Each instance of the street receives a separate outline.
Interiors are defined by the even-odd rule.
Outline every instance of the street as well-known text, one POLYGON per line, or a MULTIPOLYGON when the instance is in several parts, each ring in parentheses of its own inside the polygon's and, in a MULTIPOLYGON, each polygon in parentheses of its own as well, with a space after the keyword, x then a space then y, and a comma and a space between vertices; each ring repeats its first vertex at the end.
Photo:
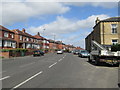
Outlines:
POLYGON ((0 79, 2 82, 3 88, 13 88, 10 90, 14 90, 16 88, 118 88, 117 83, 118 85, 118 67, 97 66, 96 66, 87 62, 87 58, 81 58, 76 55, 74 55, 71 53, 58 54, 54 53, 48 53, 50 54, 45 54, 45 56, 37 57, 29 56, 17 58, 14 60, 15 59, 7 60, 3 60, 2 63, 2 78, 0 79))

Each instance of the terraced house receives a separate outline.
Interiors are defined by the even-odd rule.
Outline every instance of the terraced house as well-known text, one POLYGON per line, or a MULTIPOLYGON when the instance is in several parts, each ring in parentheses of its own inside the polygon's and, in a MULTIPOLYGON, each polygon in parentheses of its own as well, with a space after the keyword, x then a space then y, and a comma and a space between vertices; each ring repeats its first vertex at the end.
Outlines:
POLYGON ((0 48, 4 49, 7 48, 16 48, 15 34, 14 32, 0 25, 0 48))
POLYGON ((11 30, 15 33, 15 39, 17 43, 17 48, 31 49, 40 49, 41 45, 40 42, 41 44, 41 40, 25 32, 27 31, 25 29, 21 29, 23 30, 21 31, 17 29, 13 29, 15 30, 11 30))
POLYGON ((109 18, 106 18, 108 19, 100 20, 98 17, 95 22, 97 24, 93 27, 93 31, 85 38, 86 45, 86 49, 89 51, 91 51, 91 40, 94 40, 105 47, 106 48, 110 50, 111 50, 111 45, 119 43, 120 45, 120 17, 113 17, 109 18))

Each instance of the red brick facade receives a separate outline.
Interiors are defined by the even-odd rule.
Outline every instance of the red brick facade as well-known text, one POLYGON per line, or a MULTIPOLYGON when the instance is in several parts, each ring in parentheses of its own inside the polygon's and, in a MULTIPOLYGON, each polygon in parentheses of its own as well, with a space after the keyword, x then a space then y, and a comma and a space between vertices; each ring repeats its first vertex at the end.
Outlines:
MULTIPOLYGON (((49 40, 39 35, 41 34, 38 31, 37 35, 30 35, 29 32, 28 34, 24 28, 20 31, 19 29, 10 30, 0 25, 0 48, 3 49, 11 49, 15 48, 13 49, 19 48, 26 49, 30 50, 41 49, 45 50, 46 52, 54 50, 53 51, 60 49, 64 50, 66 49, 73 50, 74 47, 70 46, 72 45, 67 45, 63 43, 61 42, 63 41, 59 41, 49 40)), ((5 56, 9 54, 7 53, 5 53, 5 56)))

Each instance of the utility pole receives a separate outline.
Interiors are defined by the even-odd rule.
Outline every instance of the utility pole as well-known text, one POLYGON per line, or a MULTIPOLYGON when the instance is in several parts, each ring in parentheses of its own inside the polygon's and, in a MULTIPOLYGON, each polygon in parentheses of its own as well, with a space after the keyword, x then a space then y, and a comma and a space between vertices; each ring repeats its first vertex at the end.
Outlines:
POLYGON ((54 40, 54 52, 55 50, 55 36, 57 35, 53 34, 54 40))
MULTIPOLYGON (((45 52, 45 41, 43 38, 43 51, 45 52)), ((44 39, 44 31, 47 30, 43 27, 42 31, 43 29, 43 37, 44 39)))

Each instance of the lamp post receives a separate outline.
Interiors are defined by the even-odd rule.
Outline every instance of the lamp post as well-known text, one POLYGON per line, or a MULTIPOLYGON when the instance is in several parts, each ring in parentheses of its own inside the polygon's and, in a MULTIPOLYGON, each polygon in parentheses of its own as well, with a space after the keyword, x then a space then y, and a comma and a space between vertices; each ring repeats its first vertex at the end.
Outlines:
POLYGON ((45 29, 46 30, 43 26, 42 31, 43 29, 43 50, 45 53, 45 43, 44 34, 45 29))
POLYGON ((55 51, 55 36, 57 35, 53 34, 54 40, 54 53, 55 51))

